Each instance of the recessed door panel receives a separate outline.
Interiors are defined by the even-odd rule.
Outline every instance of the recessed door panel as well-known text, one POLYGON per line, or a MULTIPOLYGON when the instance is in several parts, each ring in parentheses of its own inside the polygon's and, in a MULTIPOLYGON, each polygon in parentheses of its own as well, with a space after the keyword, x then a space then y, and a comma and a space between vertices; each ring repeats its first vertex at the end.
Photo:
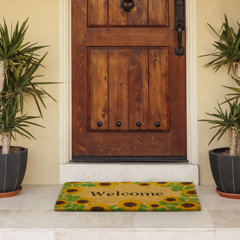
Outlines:
POLYGON ((164 27, 168 27, 169 9, 169 0, 134 0, 134 7, 131 11, 127 12, 121 7, 121 0, 88 0, 88 26, 91 27, 138 27, 146 27, 153 26, 164 27))
POLYGON ((88 108, 90 112, 88 120, 88 125, 90 125, 92 130, 104 131, 143 130, 169 131, 169 89, 168 64, 169 56, 167 47, 159 48, 133 47, 103 48, 97 48, 89 48, 89 57, 88 61, 89 65, 89 98, 88 108))

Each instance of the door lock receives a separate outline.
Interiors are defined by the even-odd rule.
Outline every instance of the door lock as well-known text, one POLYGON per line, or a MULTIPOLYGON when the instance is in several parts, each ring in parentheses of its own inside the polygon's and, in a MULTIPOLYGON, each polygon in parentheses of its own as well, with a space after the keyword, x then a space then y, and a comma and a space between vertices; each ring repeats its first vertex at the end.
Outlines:
POLYGON ((175 54, 178 56, 183 56, 184 54, 184 48, 182 45, 182 34, 185 29, 185 1, 183 0, 175 0, 175 14, 174 27, 176 32, 177 30, 178 40, 178 45, 175 50, 175 54))

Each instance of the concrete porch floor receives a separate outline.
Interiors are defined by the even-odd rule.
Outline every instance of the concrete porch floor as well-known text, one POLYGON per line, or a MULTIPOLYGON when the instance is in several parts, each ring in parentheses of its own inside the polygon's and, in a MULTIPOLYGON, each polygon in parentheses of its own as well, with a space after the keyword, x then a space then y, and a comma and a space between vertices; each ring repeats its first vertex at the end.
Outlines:
POLYGON ((127 212, 123 213, 93 213, 71 212, 54 212, 53 208, 58 195, 62 186, 24 186, 23 191, 17 196, 12 198, 0 199, 0 240, 63 240, 67 239, 76 240, 136 240, 145 240, 149 239, 154 240, 170 240, 175 239, 182 240, 229 240, 240 240, 240 200, 236 200, 226 199, 218 196, 213 186, 199 186, 197 189, 202 208, 202 212, 173 212, 167 213, 163 212, 149 213, 131 213, 127 212))

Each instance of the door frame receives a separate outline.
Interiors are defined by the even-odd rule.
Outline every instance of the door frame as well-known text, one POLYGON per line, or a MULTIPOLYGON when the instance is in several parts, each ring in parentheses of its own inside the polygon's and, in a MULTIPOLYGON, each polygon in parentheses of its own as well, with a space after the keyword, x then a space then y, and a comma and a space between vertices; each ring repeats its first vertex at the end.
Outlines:
MULTIPOLYGON (((72 105, 71 68, 71 0, 59 0, 59 82, 61 82, 59 90, 59 144, 60 164, 66 164, 70 162, 72 157, 72 117, 71 119, 72 105)), ((186 73, 187 103, 187 158, 191 164, 198 164, 198 144, 197 113, 197 74, 196 31, 197 24, 196 23, 196 0, 186 0, 186 58, 187 58, 186 65, 186 73)))

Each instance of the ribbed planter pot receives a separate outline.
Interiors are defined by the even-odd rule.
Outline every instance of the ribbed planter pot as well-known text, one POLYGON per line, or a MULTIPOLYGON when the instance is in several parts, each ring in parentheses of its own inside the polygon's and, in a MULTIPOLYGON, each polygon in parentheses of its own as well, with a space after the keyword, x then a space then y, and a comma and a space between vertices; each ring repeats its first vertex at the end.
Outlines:
POLYGON ((209 155, 211 168, 214 179, 217 186, 217 191, 220 195, 224 197, 231 198, 240 199, 240 156, 232 156, 228 155, 229 149, 230 148, 220 148, 209 151, 209 155))
POLYGON ((16 153, 4 154, 0 154, 0 197, 10 197, 16 195, 21 191, 22 187, 21 187, 24 177, 26 169, 27 163, 27 161, 28 149, 19 147, 19 151, 15 152, 16 153))

